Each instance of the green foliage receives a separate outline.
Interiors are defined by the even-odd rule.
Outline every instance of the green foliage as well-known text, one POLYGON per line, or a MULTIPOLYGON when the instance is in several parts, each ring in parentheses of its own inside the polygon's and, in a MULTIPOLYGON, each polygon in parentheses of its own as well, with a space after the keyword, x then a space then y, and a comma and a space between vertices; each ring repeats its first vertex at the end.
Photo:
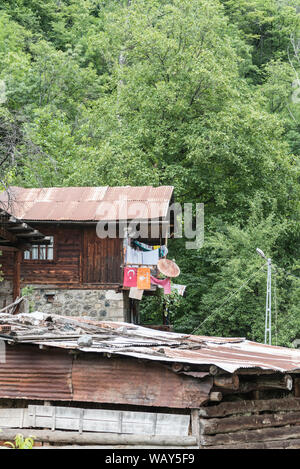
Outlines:
POLYGON ((15 438, 15 444, 11 442, 5 442, 4 444, 11 447, 13 449, 32 449, 34 445, 34 437, 28 437, 24 439, 24 436, 21 434, 17 434, 15 438))
MULTIPOLYGON (((173 309, 172 320, 178 330, 189 332, 202 323, 199 333, 243 336, 262 341, 266 274, 262 269, 223 309, 225 299, 242 285, 260 264, 255 251, 256 246, 264 249, 280 267, 299 276, 299 183, 300 117, 298 76, 300 68, 298 50, 299 20, 298 3, 284 0, 70 0, 5 0, 0 7, 0 82, 5 90, 5 99, 0 101, 0 189, 11 183, 27 186, 118 185, 173 184, 178 202, 205 202, 205 245, 200 251, 187 251, 183 240, 171 240, 170 257, 175 255, 182 273, 177 282, 187 284, 187 294, 173 309)), ((288 345, 299 332, 299 281, 278 271, 277 277, 277 333, 273 335, 278 344, 288 345)), ((141 303, 143 319, 161 320, 162 299, 154 297, 141 303)))
POLYGON ((170 295, 164 295, 163 289, 158 288, 154 296, 144 296, 140 304, 140 320, 142 324, 151 324, 158 325, 162 323, 164 317, 168 317, 168 323, 173 324, 183 299, 176 291, 172 291, 170 295))

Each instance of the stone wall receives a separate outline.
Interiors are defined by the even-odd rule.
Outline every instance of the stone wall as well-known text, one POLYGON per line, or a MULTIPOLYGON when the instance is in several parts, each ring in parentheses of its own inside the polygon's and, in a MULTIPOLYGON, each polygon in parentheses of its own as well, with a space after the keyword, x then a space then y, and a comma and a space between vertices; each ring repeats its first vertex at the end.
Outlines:
POLYGON ((12 303, 13 301, 13 282, 8 280, 4 280, 0 282, 0 309, 12 303))
POLYGON ((49 287, 49 285, 29 285, 27 289, 27 300, 23 306, 22 310, 37 311, 58 314, 66 316, 87 316, 99 320, 126 321, 127 317, 127 298, 123 292, 117 292, 114 290, 71 289, 60 289, 49 287))

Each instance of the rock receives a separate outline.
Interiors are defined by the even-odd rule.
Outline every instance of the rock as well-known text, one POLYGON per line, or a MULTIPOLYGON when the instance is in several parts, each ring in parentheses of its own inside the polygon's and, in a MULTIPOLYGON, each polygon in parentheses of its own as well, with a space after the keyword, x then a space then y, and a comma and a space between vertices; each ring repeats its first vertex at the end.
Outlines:
POLYGON ((92 346, 93 342, 93 339, 91 335, 85 334, 78 339, 77 343, 79 347, 88 347, 92 346))

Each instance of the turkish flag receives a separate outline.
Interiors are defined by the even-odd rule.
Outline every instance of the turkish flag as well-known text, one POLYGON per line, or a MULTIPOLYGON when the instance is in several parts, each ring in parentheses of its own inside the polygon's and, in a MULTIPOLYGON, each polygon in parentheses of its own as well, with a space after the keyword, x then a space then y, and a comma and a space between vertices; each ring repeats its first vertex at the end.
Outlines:
POLYGON ((124 277, 123 286, 126 287, 136 287, 137 285, 137 268, 127 267, 125 267, 124 270, 124 277))

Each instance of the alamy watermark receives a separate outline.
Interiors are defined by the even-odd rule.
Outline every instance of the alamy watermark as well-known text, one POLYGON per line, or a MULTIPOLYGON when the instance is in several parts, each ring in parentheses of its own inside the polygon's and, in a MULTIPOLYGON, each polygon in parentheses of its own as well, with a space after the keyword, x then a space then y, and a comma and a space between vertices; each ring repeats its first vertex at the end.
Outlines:
POLYGON ((170 205, 166 213, 164 213, 165 208, 165 204, 160 201, 133 201, 129 200, 125 197, 121 197, 117 200, 111 201, 102 201, 96 214, 98 221, 96 230, 98 238, 111 238, 124 237, 128 235, 132 238, 150 239, 169 238, 186 238, 185 245, 186 249, 200 249, 204 243, 204 203, 198 203, 194 204, 190 203, 174 203, 170 205))

